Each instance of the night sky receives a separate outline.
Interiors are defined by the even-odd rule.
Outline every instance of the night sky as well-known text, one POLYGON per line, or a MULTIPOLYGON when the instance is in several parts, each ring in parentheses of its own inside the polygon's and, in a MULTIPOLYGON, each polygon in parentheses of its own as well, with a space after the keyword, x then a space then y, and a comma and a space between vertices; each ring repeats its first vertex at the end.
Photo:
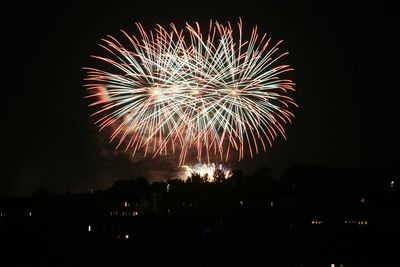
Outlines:
POLYGON ((283 49, 291 53, 284 61, 290 63, 296 70, 288 75, 296 84, 296 92, 293 96, 300 107, 292 110, 296 116, 292 124, 286 127, 288 141, 278 138, 272 148, 254 158, 231 164, 235 168, 240 168, 249 173, 264 165, 273 169, 277 175, 289 167, 298 164, 319 164, 336 167, 384 167, 399 163, 399 142, 397 93, 399 89, 398 77, 399 47, 396 9, 379 1, 372 4, 350 4, 345 1, 328 3, 291 3, 284 1, 245 1, 240 5, 228 2, 216 6, 215 1, 190 1, 185 4, 161 3, 147 1, 139 5, 136 1, 83 4, 66 2, 49 4, 43 3, 28 7, 21 3, 3 6, 1 51, 2 79, 2 143, 3 161, 0 182, 0 195, 11 196, 31 195, 39 186, 58 193, 86 191, 91 187, 102 189, 109 187, 114 181, 143 175, 154 180, 169 176, 177 164, 174 157, 161 158, 154 160, 135 158, 114 151, 89 117, 93 110, 87 106, 89 102, 83 98, 86 93, 82 86, 85 73, 82 67, 95 65, 90 55, 103 53, 97 43, 107 34, 118 35, 120 29, 134 33, 134 22, 141 22, 149 30, 156 22, 166 26, 170 21, 183 26, 185 21, 207 23, 211 19, 236 23, 239 16, 247 29, 256 24, 276 41, 284 39, 283 49))

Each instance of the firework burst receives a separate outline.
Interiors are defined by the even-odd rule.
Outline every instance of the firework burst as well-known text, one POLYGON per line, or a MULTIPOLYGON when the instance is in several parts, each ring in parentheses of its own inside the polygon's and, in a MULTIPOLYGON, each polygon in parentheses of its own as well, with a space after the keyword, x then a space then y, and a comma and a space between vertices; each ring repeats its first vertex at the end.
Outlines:
POLYGON ((288 65, 279 63, 286 53, 278 53, 280 42, 271 45, 271 39, 259 34, 255 26, 248 39, 244 37, 242 23, 240 19, 235 29, 229 22, 225 25, 211 21, 205 33, 201 31, 199 24, 187 25, 181 30, 172 23, 168 29, 159 25, 147 33, 140 24, 136 24, 138 31, 137 38, 122 31, 125 39, 123 43, 112 36, 107 36, 101 45, 108 53, 108 57, 93 56, 107 65, 103 69, 87 68, 86 87, 89 92, 88 97, 94 100, 91 105, 97 108, 94 114, 100 129, 111 128, 110 142, 115 142, 117 147, 123 147, 134 154, 140 151, 154 156, 164 154, 179 152, 180 158, 179 163, 183 165, 189 149, 196 148, 198 161, 210 161, 210 156, 216 155, 222 160, 228 160, 232 150, 237 151, 241 160, 247 152, 251 157, 261 149, 265 150, 279 134, 285 137, 284 124, 290 122, 293 115, 289 110, 290 105, 297 106, 287 93, 294 90, 292 81, 281 77, 293 69, 288 65))

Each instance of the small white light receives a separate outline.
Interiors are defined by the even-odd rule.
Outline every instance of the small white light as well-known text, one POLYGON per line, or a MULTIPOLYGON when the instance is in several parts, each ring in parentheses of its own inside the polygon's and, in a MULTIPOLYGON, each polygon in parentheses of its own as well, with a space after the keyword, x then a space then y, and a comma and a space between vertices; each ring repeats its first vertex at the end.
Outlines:
POLYGON ((29 216, 32 216, 32 212, 29 212, 29 216))
POLYGON ((244 204, 244 203, 241 199, 240 204, 242 207, 244 204))
POLYGON ((91 225, 89 225, 88 228, 88 232, 91 232, 91 225))
POLYGON ((129 239, 129 235, 127 233, 125 236, 125 239, 129 239))
POLYGON ((392 180, 390 184, 391 188, 395 187, 394 186, 394 181, 392 180))

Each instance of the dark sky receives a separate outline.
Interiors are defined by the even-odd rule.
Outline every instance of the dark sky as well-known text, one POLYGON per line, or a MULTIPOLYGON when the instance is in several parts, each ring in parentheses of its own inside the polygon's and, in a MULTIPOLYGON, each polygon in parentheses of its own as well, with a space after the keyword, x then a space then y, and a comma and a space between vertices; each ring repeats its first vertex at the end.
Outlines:
POLYGON ((156 22, 166 26, 171 21, 180 24, 197 21, 206 23, 211 19, 235 22, 241 16, 246 26, 258 25, 261 31, 268 33, 276 41, 284 39, 283 48, 291 53, 286 59, 296 70, 289 75, 297 84, 294 96, 301 108, 293 109, 296 116, 294 123, 286 127, 288 140, 277 139, 273 148, 251 160, 247 159, 240 163, 232 163, 233 167, 241 168, 250 173, 256 168, 266 165, 278 172, 299 163, 346 167, 387 166, 399 161, 399 141, 397 92, 400 88, 398 81, 399 47, 396 9, 380 1, 370 4, 350 4, 346 1, 326 3, 302 3, 282 1, 244 1, 239 5, 231 1, 216 5, 216 1, 188 1, 184 4, 175 4, 170 1, 157 2, 117 1, 84 3, 55 2, 51 4, 41 3, 31 6, 17 2, 2 7, 1 25, 2 99, 2 138, 3 166, 1 170, 0 195, 29 195, 40 186, 58 192, 86 190, 90 187, 106 188, 116 180, 144 175, 157 179, 166 175, 176 164, 174 158, 151 160, 133 159, 119 153, 113 153, 111 147, 105 144, 103 135, 99 135, 89 116, 92 111, 83 97, 85 92, 82 86, 85 74, 81 67, 94 65, 89 55, 101 52, 97 44, 107 34, 116 35, 121 28, 134 33, 134 22, 142 22, 149 30, 156 22))

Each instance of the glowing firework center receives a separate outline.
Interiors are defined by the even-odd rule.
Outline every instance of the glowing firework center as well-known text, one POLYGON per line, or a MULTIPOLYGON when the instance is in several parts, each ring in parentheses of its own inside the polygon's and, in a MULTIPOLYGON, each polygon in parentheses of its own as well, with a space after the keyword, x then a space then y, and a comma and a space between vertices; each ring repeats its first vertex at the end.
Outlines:
POLYGON ((183 171, 179 176, 180 179, 185 181, 196 175, 198 175, 200 179, 205 182, 215 182, 216 178, 225 180, 232 176, 232 171, 228 168, 220 164, 210 163, 212 164, 198 163, 200 164, 188 165, 184 165, 181 167, 183 171))
POLYGON ((272 145, 273 140, 279 135, 285 137, 284 124, 289 123, 294 116, 289 110, 290 106, 297 106, 287 93, 294 90, 294 82, 282 77, 292 69, 288 64, 278 64, 287 53, 278 53, 280 42, 273 44, 266 34, 259 34, 256 26, 252 29, 250 37, 246 39, 242 31, 242 20, 238 21, 237 28, 211 21, 205 33, 201 32, 199 24, 188 25, 183 29, 178 29, 173 23, 168 30, 159 25, 154 30, 147 33, 140 24, 136 24, 139 32, 138 37, 132 36, 123 31, 124 43, 109 35, 101 45, 111 57, 93 56, 113 69, 108 71, 95 68, 87 68, 86 88, 89 92, 88 98, 94 99, 91 105, 98 109, 94 114, 100 129, 111 128, 110 141, 134 154, 139 151, 155 156, 178 152, 180 165, 184 165, 189 149, 195 149, 199 162, 210 162, 211 157, 227 162, 236 150, 239 161, 246 154, 252 156, 272 145))

